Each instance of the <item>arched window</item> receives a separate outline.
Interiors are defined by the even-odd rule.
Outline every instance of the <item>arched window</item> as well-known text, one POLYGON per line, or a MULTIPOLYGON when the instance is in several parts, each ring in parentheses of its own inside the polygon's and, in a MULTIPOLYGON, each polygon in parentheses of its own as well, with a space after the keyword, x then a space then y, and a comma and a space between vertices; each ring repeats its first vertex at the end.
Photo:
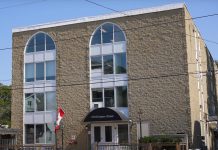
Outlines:
POLYGON ((35 34, 29 41, 27 44, 26 49, 26 53, 29 53, 41 51, 51 50, 55 50, 55 46, 54 42, 51 38, 51 37, 44 33, 40 32, 40 33, 35 34))
POLYGON ((56 74, 56 65, 55 61, 56 59, 55 44, 51 37, 47 34, 43 32, 39 32, 34 35, 31 38, 27 43, 24 57, 25 65, 25 82, 30 82, 50 80, 55 80, 56 74))
POLYGON ((23 115, 25 121, 23 125, 24 133, 24 144, 55 144, 55 135, 53 129, 56 118, 52 117, 56 114, 57 107, 56 96, 56 49, 55 44, 51 37, 47 34, 43 32, 38 32, 32 36, 28 41, 25 48, 24 53, 24 97, 23 102, 24 117, 23 115), (45 87, 49 84, 49 88, 45 87), (40 118, 48 118, 46 119, 38 119, 40 118))
POLYGON ((91 45, 107 43, 111 43, 116 42, 125 41, 125 36, 123 32, 117 25, 110 23, 106 23, 102 25, 96 29, 92 38, 91 45))
POLYGON ((125 36, 122 30, 116 25, 112 23, 105 23, 96 29, 91 39, 90 53, 91 59, 91 72, 95 74, 97 69, 100 72, 101 69, 103 74, 125 74, 126 72, 126 41, 125 36))
POLYGON ((90 82, 95 84, 91 84, 90 89, 91 87, 91 108, 106 107, 113 107, 126 108, 128 107, 127 92, 127 83, 126 79, 128 78, 127 73, 126 50, 126 40, 125 35, 121 28, 117 25, 112 23, 104 23, 97 28, 94 32, 90 40, 89 54, 90 56, 90 82), (98 84, 99 82, 103 82, 102 84, 98 84), (124 82, 117 82, 122 81, 124 82))

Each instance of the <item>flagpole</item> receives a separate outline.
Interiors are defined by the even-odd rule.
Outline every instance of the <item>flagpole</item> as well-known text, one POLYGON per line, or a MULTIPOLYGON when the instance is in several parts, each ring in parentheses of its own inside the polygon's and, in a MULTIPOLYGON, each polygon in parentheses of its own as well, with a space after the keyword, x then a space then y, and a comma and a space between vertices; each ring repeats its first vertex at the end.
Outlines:
POLYGON ((63 148, 64 144, 64 139, 63 138, 64 134, 63 130, 64 126, 63 123, 61 127, 62 133, 62 150, 64 150, 64 146, 63 148))
POLYGON ((56 150, 58 149, 57 146, 57 132, 55 130, 55 140, 56 150))
MULTIPOLYGON (((63 150, 63 123, 61 123, 61 121, 65 113, 64 112, 60 106, 58 109, 58 112, 56 124, 55 128, 56 138, 57 140, 57 133, 56 133, 61 127, 62 133, 62 150, 63 150)), ((57 141, 56 139, 56 146, 58 146, 57 141)))

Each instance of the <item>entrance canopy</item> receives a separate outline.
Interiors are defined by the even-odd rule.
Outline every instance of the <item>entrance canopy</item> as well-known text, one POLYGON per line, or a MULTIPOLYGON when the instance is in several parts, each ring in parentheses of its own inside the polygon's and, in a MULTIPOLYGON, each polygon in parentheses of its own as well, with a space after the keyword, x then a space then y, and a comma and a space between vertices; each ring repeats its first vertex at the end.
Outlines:
POLYGON ((84 122, 90 122, 107 121, 128 121, 128 119, 123 113, 116 109, 106 108, 99 108, 95 109, 88 113, 84 120, 84 122))

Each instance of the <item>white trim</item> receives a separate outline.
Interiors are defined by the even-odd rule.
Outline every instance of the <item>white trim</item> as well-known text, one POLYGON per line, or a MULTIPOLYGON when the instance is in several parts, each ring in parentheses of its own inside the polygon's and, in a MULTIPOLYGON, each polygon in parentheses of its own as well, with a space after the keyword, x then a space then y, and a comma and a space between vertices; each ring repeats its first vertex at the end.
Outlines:
POLYGON ((154 7, 139 9, 131 10, 119 12, 108 14, 103 15, 86 17, 73 19, 62 21, 52 22, 48 23, 40 24, 24 27, 20 27, 12 29, 12 33, 19 32, 34 30, 46 28, 61 26, 73 24, 89 22, 101 20, 116 18, 128 16, 150 13, 154 12, 158 12, 163 11, 177 9, 186 7, 184 3, 175 3, 177 4, 172 4, 164 5, 156 7, 154 7))

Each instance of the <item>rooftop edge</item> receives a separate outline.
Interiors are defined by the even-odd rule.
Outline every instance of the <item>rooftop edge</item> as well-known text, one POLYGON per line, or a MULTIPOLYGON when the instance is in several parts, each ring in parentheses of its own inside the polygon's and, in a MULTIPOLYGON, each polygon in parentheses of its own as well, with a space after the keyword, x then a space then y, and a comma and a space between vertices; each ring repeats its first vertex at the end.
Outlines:
POLYGON ((23 27, 13 28, 12 31, 13 33, 27 31, 41 29, 61 26, 74 24, 81 23, 96 21, 108 19, 123 17, 149 13, 170 10, 186 7, 184 3, 177 3, 175 4, 171 4, 154 7, 138 9, 135 9, 126 11, 122 11, 114 13, 107 14, 95 16, 91 16, 87 17, 78 18, 67 20, 52 22, 45 23, 39 24, 23 27))

